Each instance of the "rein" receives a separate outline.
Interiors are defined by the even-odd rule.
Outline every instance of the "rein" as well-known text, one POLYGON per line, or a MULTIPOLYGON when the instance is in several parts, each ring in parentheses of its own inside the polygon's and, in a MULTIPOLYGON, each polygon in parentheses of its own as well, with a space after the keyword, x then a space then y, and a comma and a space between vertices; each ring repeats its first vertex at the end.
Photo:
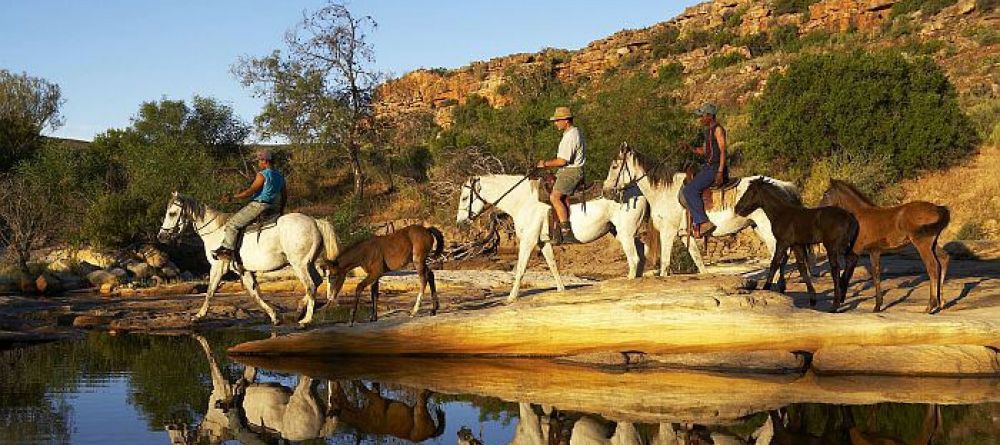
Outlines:
MULTIPOLYGON (((620 193, 629 188, 637 185, 639 181, 647 177, 650 171, 654 170, 662 165, 667 159, 660 159, 650 168, 644 168, 644 173, 632 179, 623 185, 619 186, 624 173, 628 171, 629 177, 633 177, 626 161, 626 156, 618 158, 622 163, 615 180, 615 184, 613 189, 620 193)), ((637 153, 634 149, 630 148, 627 144, 623 143, 623 148, 625 148, 632 152, 634 159, 637 153)))
POLYGON ((463 185, 463 187, 468 187, 470 190, 470 196, 468 210, 468 219, 471 220, 476 218, 495 206, 521 184, 526 180, 530 178, 530 173, 524 176, 498 198, 491 203, 482 196, 477 189, 476 186, 480 181, 480 177, 475 177, 471 178, 468 185, 463 185), (473 212, 472 208, 473 196, 484 203, 484 207, 478 212, 473 212))

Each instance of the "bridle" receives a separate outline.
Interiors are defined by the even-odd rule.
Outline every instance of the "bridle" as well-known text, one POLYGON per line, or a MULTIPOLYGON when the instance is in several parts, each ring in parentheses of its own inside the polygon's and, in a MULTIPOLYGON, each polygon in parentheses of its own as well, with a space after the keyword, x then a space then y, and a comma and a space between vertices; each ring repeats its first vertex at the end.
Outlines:
MULTIPOLYGON (((182 212, 176 219, 174 226, 169 228, 161 226, 160 230, 170 237, 173 238, 179 235, 183 231, 185 227, 193 221, 191 214, 191 210, 181 202, 176 199, 169 204, 179 206, 182 212)), ((216 220, 219 215, 217 212, 210 220, 199 227, 195 228, 195 232, 200 236, 205 236, 220 230, 217 228, 205 234, 200 233, 202 230, 216 220)))
POLYGON ((467 211, 467 219, 471 221, 497 205, 502 200, 507 196, 522 183, 526 180, 530 178, 531 174, 526 174, 518 181, 501 195, 501 196, 491 203, 479 193, 479 185, 481 182, 481 178, 477 176, 471 177, 467 184, 463 184, 462 189, 467 188, 471 191, 467 211), (473 212, 473 199, 477 199, 483 203, 483 208, 477 212, 473 212))
POLYGON ((632 153, 633 157, 636 155, 636 151, 623 142, 620 149, 618 161, 622 163, 618 170, 618 174, 615 179, 613 189, 617 195, 621 195, 629 188, 637 185, 639 181, 647 177, 650 171, 654 170, 664 163, 667 159, 662 159, 656 162, 652 167, 644 169, 643 173, 637 177, 633 177, 629 164, 626 160, 628 151, 632 153), (624 183, 623 176, 627 172, 631 180, 624 183))

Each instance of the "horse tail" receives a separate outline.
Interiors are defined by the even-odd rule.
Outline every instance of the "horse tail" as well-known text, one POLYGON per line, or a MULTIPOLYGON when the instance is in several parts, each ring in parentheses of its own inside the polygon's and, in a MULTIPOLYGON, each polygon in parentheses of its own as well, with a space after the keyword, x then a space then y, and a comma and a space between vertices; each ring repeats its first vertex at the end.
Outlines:
POLYGON ((435 240, 435 250, 432 255, 434 257, 440 257, 443 253, 445 245, 443 234, 440 230, 433 226, 426 229, 431 233, 435 240))
POLYGON ((919 235, 927 236, 932 235, 938 235, 950 222, 950 210, 945 206, 935 206, 938 218, 935 222, 923 225, 917 228, 916 233, 919 235))
POLYGON ((339 254, 339 240, 333 226, 329 221, 322 219, 316 219, 316 224, 322 236, 324 252, 323 259, 330 261, 334 260, 339 254))
POLYGON ((446 425, 445 418, 445 414, 443 410, 439 407, 435 409, 437 421, 433 435, 431 437, 433 438, 441 436, 445 431, 446 425))

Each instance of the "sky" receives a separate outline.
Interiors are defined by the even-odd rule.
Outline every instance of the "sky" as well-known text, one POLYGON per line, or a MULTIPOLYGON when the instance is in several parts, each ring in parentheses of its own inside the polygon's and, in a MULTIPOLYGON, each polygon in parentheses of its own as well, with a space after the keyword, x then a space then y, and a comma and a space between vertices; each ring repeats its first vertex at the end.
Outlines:
MULTIPOLYGON (((229 69, 242 56, 262 56, 283 47, 283 33, 301 20, 303 12, 324 6, 324 0, 88 0, 0 0, 0 69, 44 78, 60 85, 65 102, 61 110, 65 124, 49 135, 87 140, 108 129, 127 127, 142 102, 165 98, 188 100, 194 95, 213 97, 232 106, 239 117, 250 122, 264 103, 238 82, 229 69)), ((370 38, 376 54, 376 69, 396 77, 417 68, 456 68, 472 62, 519 52, 534 52, 546 47, 577 49, 624 28, 641 28, 670 19, 698 0, 624 0, 620 2, 585 0, 523 0, 483 1, 355 0, 347 4, 354 15, 371 15, 379 25, 370 38)))

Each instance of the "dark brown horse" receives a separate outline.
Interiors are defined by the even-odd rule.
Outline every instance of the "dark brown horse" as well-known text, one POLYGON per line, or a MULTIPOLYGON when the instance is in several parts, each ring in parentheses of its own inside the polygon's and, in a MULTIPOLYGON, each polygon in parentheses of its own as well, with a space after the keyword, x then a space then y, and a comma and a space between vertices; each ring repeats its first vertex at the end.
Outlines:
POLYGON ((358 243, 342 252, 334 260, 324 262, 320 265, 334 275, 333 285, 335 290, 331 296, 333 304, 342 289, 348 271, 360 266, 367 275, 358 285, 355 291, 354 304, 350 314, 350 324, 354 324, 361 293, 366 287, 371 286, 371 321, 377 321, 377 304, 379 280, 383 274, 413 264, 420 279, 420 289, 410 315, 415 316, 419 309, 426 287, 430 285, 433 304, 432 315, 436 315, 439 305, 433 272, 428 263, 428 259, 431 255, 440 256, 444 248, 444 241, 442 233, 434 227, 426 228, 420 225, 411 225, 387 235, 374 237, 358 243))
POLYGON ((915 201, 892 207, 879 207, 853 186, 845 181, 831 180, 820 205, 833 205, 853 213, 860 225, 860 233, 853 249, 856 254, 869 253, 872 279, 874 283, 876 299, 875 313, 882 309, 883 299, 880 284, 880 253, 914 244, 924 264, 930 278, 930 297, 926 311, 942 310, 941 289, 943 285, 950 256, 937 246, 939 237, 950 221, 949 208, 924 201, 915 201))
MULTIPOLYGON (((773 233, 776 239, 776 248, 764 288, 768 290, 775 272, 780 270, 779 282, 783 282, 784 266, 787 262, 789 247, 801 251, 800 258, 805 258, 804 251, 805 247, 815 244, 823 244, 827 253, 834 285, 834 299, 833 310, 838 309, 846 297, 846 288, 857 262, 857 255, 851 250, 859 231, 857 220, 846 210, 835 207, 808 208, 789 202, 779 188, 762 177, 753 180, 734 208, 738 215, 745 217, 759 208, 763 210, 771 224, 773 233), (841 257, 845 258, 841 274, 841 257)), ((805 278, 808 274, 800 261, 800 272, 805 278)), ((815 298, 811 297, 810 303, 815 305, 815 298)))

